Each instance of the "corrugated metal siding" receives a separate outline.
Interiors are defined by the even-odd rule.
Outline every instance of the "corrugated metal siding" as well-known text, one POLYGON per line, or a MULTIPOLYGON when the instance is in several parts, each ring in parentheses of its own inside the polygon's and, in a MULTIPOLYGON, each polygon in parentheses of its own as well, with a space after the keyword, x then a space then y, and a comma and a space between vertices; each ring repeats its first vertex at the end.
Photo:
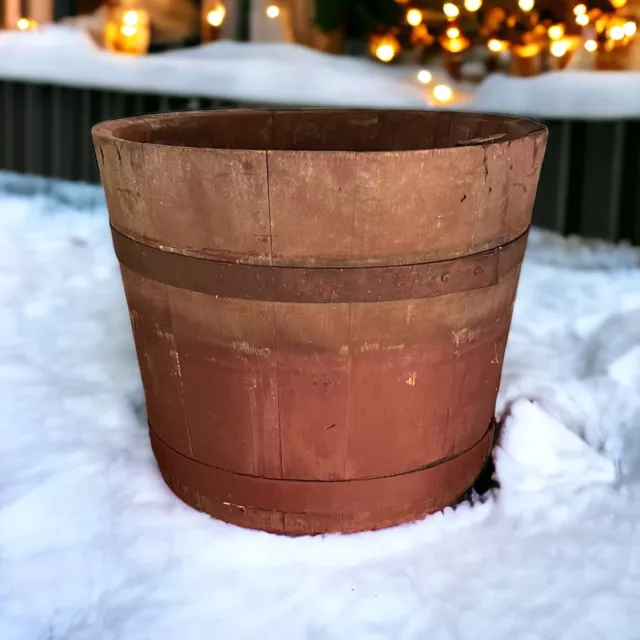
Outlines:
POLYGON ((565 234, 577 234, 617 241, 624 239, 640 245, 640 121, 563 121, 547 121, 550 132, 547 154, 543 167, 534 216, 534 223, 542 227, 555 230, 565 234))
MULTIPOLYGON (((626 239, 640 245, 640 121, 563 121, 548 121, 550 137, 534 214, 534 224, 566 234, 578 233, 585 236, 616 240, 626 239)), ((91 182, 99 181, 90 134, 90 127, 99 121, 148 113, 244 106, 233 102, 208 99, 136 94, 14 82, 0 81, 0 168, 62 179, 91 182)))

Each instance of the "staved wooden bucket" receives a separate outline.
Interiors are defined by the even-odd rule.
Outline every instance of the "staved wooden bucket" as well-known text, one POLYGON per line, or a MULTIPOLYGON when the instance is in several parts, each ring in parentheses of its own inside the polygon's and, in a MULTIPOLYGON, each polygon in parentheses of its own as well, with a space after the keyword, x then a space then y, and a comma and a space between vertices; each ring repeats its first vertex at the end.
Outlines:
POLYGON ((521 261, 523 256, 547 135, 545 128, 528 119, 460 113, 308 110, 209 112, 161 115, 108 122, 94 127, 93 135, 129 308, 146 397, 152 445, 165 482, 187 503, 220 519, 248 527, 283 533, 351 532, 388 526, 420 518, 453 502, 473 483, 494 442, 492 420, 521 261))

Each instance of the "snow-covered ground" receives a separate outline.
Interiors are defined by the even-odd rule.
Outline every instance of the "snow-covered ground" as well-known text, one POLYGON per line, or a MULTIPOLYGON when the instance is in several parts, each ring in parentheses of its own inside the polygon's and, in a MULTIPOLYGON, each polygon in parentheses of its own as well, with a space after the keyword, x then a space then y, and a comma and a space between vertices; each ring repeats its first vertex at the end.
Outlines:
POLYGON ((567 71, 546 73, 534 78, 515 78, 499 74, 491 75, 478 87, 466 84, 454 85, 442 69, 432 68, 434 80, 429 87, 419 84, 416 77, 418 68, 386 66, 363 59, 328 55, 293 44, 279 43, 243 43, 223 41, 198 47, 137 58, 110 53, 99 48, 85 31, 71 26, 52 24, 35 31, 24 32, 13 30, 0 32, 0 78, 73 86, 185 96, 206 97, 253 103, 320 106, 411 108, 440 107, 524 115, 542 118, 640 118, 640 72, 567 71), (433 87, 443 82, 454 87, 453 103, 440 104, 433 97, 433 87))
POLYGON ((99 189, 0 174, 0 579, 0 639, 5 640, 56 640, 345 639, 469 639, 638 640, 640 615, 640 253, 634 249, 566 240, 534 232, 523 272, 506 362, 499 409, 507 416, 502 444, 495 455, 501 490, 415 524, 370 534, 293 539, 242 530, 215 521, 182 505, 164 485, 154 465, 142 416, 142 396, 125 304, 112 251, 103 201, 99 189))

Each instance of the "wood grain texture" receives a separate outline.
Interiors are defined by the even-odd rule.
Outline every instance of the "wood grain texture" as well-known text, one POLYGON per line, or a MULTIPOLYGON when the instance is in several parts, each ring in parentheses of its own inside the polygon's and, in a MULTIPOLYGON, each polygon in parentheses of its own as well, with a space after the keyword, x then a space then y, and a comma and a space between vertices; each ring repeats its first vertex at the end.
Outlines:
POLYGON ((243 526, 292 535, 373 529, 416 519, 452 503, 472 484, 493 443, 492 421, 515 295, 546 139, 545 128, 526 119, 453 113, 315 110, 173 114, 106 123, 94 128, 94 139, 124 281, 147 402, 152 444, 164 480, 183 501, 220 519, 243 526))
POLYGON ((96 151, 105 186, 112 224, 119 230, 152 246, 196 257, 264 264, 307 266, 343 266, 408 264, 459 257, 499 246, 521 235, 528 227, 546 140, 546 129, 532 120, 445 112, 309 111, 243 111, 239 110, 149 116, 99 124, 93 130, 96 151), (505 136, 481 145, 460 143, 500 132, 505 136))

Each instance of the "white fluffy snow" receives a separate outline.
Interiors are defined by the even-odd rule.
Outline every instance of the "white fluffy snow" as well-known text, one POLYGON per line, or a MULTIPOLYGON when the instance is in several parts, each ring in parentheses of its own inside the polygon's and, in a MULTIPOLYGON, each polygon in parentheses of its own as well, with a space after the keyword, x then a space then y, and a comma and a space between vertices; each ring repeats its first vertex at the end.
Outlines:
POLYGON ((87 33, 72 26, 48 25, 37 31, 0 31, 0 78, 15 79, 77 87, 100 88, 146 93, 215 98, 243 101, 285 104, 423 108, 426 102, 419 86, 397 77, 386 68, 367 60, 327 55, 298 45, 279 43, 243 43, 224 41, 198 47, 137 58, 110 53, 98 47, 87 33))
POLYGON ((440 107, 521 115, 543 118, 637 118, 640 114, 640 72, 563 71, 546 73, 532 78, 517 78, 496 74, 487 77, 478 88, 468 84, 455 85, 441 69, 432 69, 434 80, 429 88, 416 81, 417 68, 384 66, 365 59, 328 55, 295 44, 279 43, 243 43, 223 41, 198 47, 137 58, 110 53, 99 48, 85 31, 72 26, 52 24, 35 31, 22 32, 14 30, 0 32, 0 78, 73 86, 182 96, 205 97, 265 104, 406 108, 440 107), (432 89, 439 81, 452 85, 455 90, 455 102, 441 105, 433 98, 432 89))
POLYGON ((0 174, 0 599, 0 639, 5 640, 75 640, 344 639, 469 639, 637 640, 640 615, 640 253, 632 249, 565 240, 534 232, 523 271, 498 408, 507 417, 501 446, 495 453, 502 489, 473 505, 466 504, 415 524, 370 534, 293 539, 242 530, 213 520, 182 505, 163 484, 151 455, 142 414, 142 396, 125 304, 112 251, 103 201, 99 189, 0 174))
POLYGON ((637 118, 640 114, 640 71, 566 71, 545 73, 535 77, 521 78, 497 74, 488 76, 470 99, 469 109, 482 112, 501 112, 525 116, 553 118, 577 118, 598 119, 637 118))

